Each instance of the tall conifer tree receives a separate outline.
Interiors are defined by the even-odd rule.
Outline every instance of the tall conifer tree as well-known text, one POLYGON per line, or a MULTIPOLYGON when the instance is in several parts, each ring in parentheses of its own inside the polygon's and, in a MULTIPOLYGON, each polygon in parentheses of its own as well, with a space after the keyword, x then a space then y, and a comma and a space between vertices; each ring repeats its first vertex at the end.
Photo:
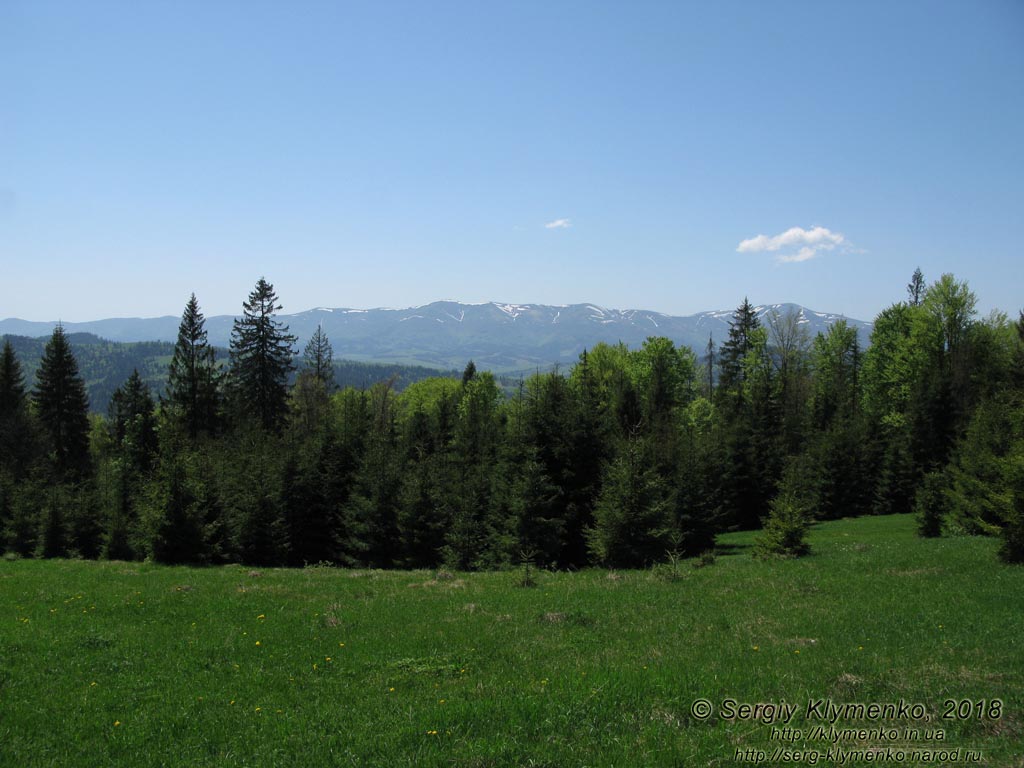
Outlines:
POLYGON ((202 432, 214 432, 218 408, 218 373, 215 361, 215 352, 208 342, 204 317, 193 292, 186 306, 179 327, 178 337, 169 370, 166 400, 181 419, 190 437, 195 438, 202 432))
POLYGON ((323 382, 325 387, 329 390, 333 387, 334 382, 333 361, 333 351, 329 339, 320 324, 304 349, 304 368, 323 382))
POLYGON ((289 374, 294 370, 293 349, 296 338, 288 333, 288 327, 274 320, 275 313, 282 308, 271 284, 261 277, 245 303, 243 317, 235 320, 231 340, 231 361, 230 380, 237 407, 253 414, 264 429, 277 430, 288 408, 287 387, 289 374))
POLYGON ((132 470, 145 471, 149 469, 157 448, 156 425, 153 400, 148 387, 135 368, 127 381, 116 389, 111 399, 108 410, 111 434, 132 470))
POLYGON ((754 308, 745 297, 743 302, 736 310, 730 323, 729 337, 721 347, 720 358, 720 389, 725 392, 734 394, 737 400, 736 407, 741 404, 744 394, 745 369, 744 362, 747 354, 754 346, 754 332, 761 327, 754 308))
POLYGON ((88 402, 84 383, 79 373, 78 365, 62 326, 58 324, 46 346, 38 372, 34 398, 37 414, 54 461, 55 468, 62 477, 86 473, 89 463, 88 443, 89 439, 88 402))
POLYGON ((20 475, 27 465, 32 443, 27 399, 22 368, 8 339, 4 345, 3 351, 0 355, 0 472, 9 471, 14 475, 20 475))

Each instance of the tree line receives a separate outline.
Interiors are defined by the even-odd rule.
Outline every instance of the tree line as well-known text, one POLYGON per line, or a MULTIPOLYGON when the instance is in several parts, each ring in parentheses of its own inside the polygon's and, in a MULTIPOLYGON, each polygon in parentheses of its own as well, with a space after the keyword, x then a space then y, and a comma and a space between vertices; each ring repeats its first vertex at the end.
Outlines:
POLYGON ((733 313, 728 338, 718 347, 710 340, 702 356, 665 338, 651 337, 638 349, 599 343, 567 371, 537 372, 507 396, 491 374, 468 364, 461 378, 428 378, 397 392, 393 380, 364 388, 336 388, 331 343, 319 329, 297 358, 294 338, 275 316, 281 308, 272 285, 260 278, 234 325, 227 364, 210 347, 196 296, 186 304, 162 396, 155 398, 136 370, 113 392, 106 417, 89 416, 84 385, 63 328, 53 330, 31 389, 9 341, 0 357, 0 547, 17 556, 153 559, 164 563, 337 564, 377 567, 495 568, 526 561, 543 567, 637 567, 713 549, 718 532, 759 528, 764 551, 795 555, 807 551, 801 534, 812 521, 846 516, 917 511, 921 535, 961 533, 1003 536, 1001 555, 1010 562, 1024 560, 1024 312, 1014 323, 998 312, 979 320, 974 293, 949 274, 928 285, 918 269, 907 288, 907 296, 877 316, 868 349, 861 349, 855 329, 841 321, 810 339, 796 314, 759 316, 746 299, 733 313))

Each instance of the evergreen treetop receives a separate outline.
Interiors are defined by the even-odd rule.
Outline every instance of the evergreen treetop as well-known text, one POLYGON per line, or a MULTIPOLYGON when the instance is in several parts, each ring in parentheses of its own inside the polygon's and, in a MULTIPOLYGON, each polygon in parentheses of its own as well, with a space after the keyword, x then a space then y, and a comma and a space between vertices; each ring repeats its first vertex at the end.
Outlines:
POLYGON ((214 349, 208 343, 204 317, 200 310, 194 292, 186 305, 179 327, 178 336, 169 370, 166 400, 181 418, 189 434, 193 439, 201 432, 212 432, 215 425, 218 403, 218 374, 216 366, 214 349))
POLYGON ((3 351, 0 355, 0 419, 10 416, 22 408, 26 401, 26 396, 23 373, 10 341, 5 339, 3 351))
POLYGON ((722 389, 742 395, 744 376, 744 364, 747 354, 755 345, 755 333, 761 326, 755 310, 746 297, 734 313, 730 325, 728 340, 721 346, 720 357, 721 374, 719 383, 722 389))
POLYGON ((288 333, 288 327, 274 319, 275 313, 282 308, 271 284, 261 277, 243 305, 243 316, 235 320, 230 343, 231 368, 230 379, 238 410, 252 413, 264 429, 272 430, 278 427, 288 408, 288 376, 294 370, 293 351, 296 337, 288 333))
POLYGON ((317 378, 321 380, 329 390, 334 385, 333 357, 333 350, 329 340, 321 324, 311 337, 304 350, 304 368, 317 378))
POLYGON ((88 443, 89 428, 88 413, 88 402, 84 383, 79 373, 78 365, 62 326, 58 324, 46 345, 37 374, 37 382, 33 398, 38 418, 48 442, 58 473, 65 476, 85 472, 89 464, 88 443))

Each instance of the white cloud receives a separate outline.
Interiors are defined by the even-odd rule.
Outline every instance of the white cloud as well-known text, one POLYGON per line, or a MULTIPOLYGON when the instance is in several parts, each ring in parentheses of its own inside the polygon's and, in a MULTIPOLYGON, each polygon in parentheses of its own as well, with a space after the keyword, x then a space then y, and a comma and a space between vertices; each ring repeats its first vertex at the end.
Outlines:
POLYGON ((560 218, 544 224, 544 227, 548 229, 567 229, 571 227, 571 221, 567 218, 560 218))
POLYGON ((835 250, 839 246, 849 245, 843 235, 823 227, 817 226, 808 230, 798 227, 794 227, 776 236, 758 235, 740 242, 736 252, 745 253, 768 252, 777 253, 776 261, 780 263, 796 263, 806 261, 819 255, 823 252, 835 250))

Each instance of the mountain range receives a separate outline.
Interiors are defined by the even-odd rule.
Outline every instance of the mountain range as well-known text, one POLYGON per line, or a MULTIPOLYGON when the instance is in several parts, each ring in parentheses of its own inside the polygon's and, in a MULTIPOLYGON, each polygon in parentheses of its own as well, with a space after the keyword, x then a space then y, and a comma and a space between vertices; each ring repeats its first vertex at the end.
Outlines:
MULTIPOLYGON (((335 358, 459 369, 472 358, 479 367, 499 372, 524 371, 553 364, 568 365, 574 363, 582 351, 600 342, 640 345, 648 336, 665 336, 702 354, 710 336, 717 345, 726 339, 733 310, 709 311, 687 316, 674 316, 646 310, 617 310, 590 304, 558 305, 490 303, 474 304, 442 301, 404 309, 317 308, 294 314, 277 316, 298 338, 299 349, 320 326, 333 344, 335 358)), ((180 318, 165 316, 152 318, 117 318, 62 324, 69 333, 90 333, 115 342, 175 341, 180 318)), ((858 330, 863 345, 867 345, 872 323, 790 304, 757 305, 756 314, 763 320, 770 312, 794 313, 811 338, 842 318, 858 330)), ((12 318, 0 320, 0 334, 37 337, 49 334, 57 322, 33 322, 12 318)), ((235 316, 221 315, 206 318, 209 341, 215 346, 227 347, 235 316)))

